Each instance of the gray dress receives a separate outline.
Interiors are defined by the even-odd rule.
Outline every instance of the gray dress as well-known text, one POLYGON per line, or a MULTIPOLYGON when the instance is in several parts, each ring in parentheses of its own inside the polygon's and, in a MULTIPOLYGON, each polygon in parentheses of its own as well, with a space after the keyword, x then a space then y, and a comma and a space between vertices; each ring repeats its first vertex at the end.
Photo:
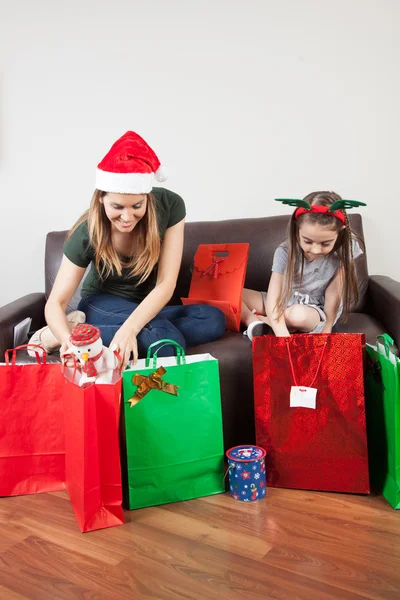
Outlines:
MULTIPOLYGON (((332 253, 323 257, 310 261, 304 260, 303 280, 300 282, 301 270, 301 264, 294 278, 292 293, 288 303, 288 307, 297 304, 307 305, 317 310, 321 317, 321 321, 311 333, 318 333, 322 331, 326 321, 326 315, 324 311, 325 297, 325 293, 326 289, 339 268, 340 264, 339 259, 336 253, 332 253)), ((272 271, 284 275, 286 269, 288 253, 287 243, 285 242, 275 250, 273 262, 272 271)), ((362 251, 356 239, 353 239, 353 255, 355 259, 362 255, 362 251)), ((264 305, 266 310, 267 292, 262 292, 264 305)), ((334 322, 336 323, 342 312, 342 303, 334 322)))

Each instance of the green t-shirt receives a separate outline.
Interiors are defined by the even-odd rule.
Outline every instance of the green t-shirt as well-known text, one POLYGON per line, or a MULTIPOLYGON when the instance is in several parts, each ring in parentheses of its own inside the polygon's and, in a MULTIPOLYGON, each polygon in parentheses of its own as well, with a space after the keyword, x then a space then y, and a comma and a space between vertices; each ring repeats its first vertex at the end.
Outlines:
MULTIPOLYGON (((157 265, 146 280, 138 286, 139 277, 130 277, 128 269, 124 268, 121 277, 114 273, 102 280, 94 264, 95 252, 90 242, 89 237, 87 221, 84 221, 64 244, 64 255, 77 266, 86 268, 91 265, 90 269, 83 283, 81 293, 83 298, 100 292, 126 297, 136 302, 141 302, 151 291, 155 287, 157 275, 157 265)), ((161 241, 163 240, 167 228, 179 223, 186 215, 184 200, 178 195, 164 188, 153 188, 152 193, 156 201, 156 210, 158 227, 161 241)))

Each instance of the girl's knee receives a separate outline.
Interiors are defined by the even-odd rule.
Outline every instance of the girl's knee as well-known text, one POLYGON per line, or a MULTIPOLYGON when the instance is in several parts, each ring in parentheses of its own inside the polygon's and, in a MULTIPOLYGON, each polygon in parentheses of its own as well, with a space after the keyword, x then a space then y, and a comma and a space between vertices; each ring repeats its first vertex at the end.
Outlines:
POLYGON ((308 322, 308 318, 307 313, 304 306, 296 304, 287 308, 285 312, 285 318, 287 326, 297 329, 301 329, 307 326, 308 322))

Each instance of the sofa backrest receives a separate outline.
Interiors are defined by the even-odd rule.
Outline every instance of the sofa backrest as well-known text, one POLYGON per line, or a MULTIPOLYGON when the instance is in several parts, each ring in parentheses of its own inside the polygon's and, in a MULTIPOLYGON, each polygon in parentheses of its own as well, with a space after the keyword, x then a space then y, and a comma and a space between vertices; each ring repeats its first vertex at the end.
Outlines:
MULTIPOLYGON (((180 303, 180 297, 187 297, 189 289, 194 255, 199 244, 215 243, 233 243, 246 242, 250 243, 250 249, 245 286, 252 289, 260 290, 267 290, 271 271, 273 256, 276 247, 285 240, 289 217, 286 215, 260 218, 194 222, 185 223, 185 239, 182 263, 175 292, 171 303, 180 303)), ((67 231, 49 232, 46 242, 45 265, 46 297, 50 293, 61 261, 63 245, 67 231)), ((368 282, 368 275, 366 254, 356 261, 360 290, 360 301, 356 310, 363 310, 368 282)), ((361 214, 352 214, 349 219, 355 234, 363 238, 363 230, 361 214)), ((80 295, 79 288, 69 303, 69 310, 75 309, 79 301, 80 295)))

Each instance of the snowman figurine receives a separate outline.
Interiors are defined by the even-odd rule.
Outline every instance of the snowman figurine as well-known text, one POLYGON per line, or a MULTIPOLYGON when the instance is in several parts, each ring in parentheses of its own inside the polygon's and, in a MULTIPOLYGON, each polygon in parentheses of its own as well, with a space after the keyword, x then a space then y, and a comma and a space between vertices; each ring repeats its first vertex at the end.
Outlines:
POLYGON ((242 459, 245 458, 250 458, 253 449, 251 448, 243 448, 245 449, 240 449, 238 452, 242 459))
POLYGON ((86 324, 78 324, 72 331, 70 337, 70 344, 67 352, 74 355, 81 366, 81 377, 79 383, 80 388, 93 383, 104 384, 112 384, 113 374, 118 365, 118 359, 115 353, 110 348, 103 346, 102 340, 100 336, 100 330, 96 327, 86 324))

